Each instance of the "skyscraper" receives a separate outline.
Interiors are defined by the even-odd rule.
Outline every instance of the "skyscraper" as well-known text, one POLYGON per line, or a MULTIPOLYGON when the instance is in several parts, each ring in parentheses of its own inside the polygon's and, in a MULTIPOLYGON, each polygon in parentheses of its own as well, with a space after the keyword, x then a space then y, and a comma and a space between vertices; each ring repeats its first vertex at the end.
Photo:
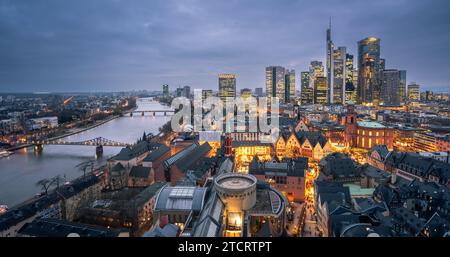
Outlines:
POLYGON ((263 88, 255 88, 255 95, 258 97, 263 97, 263 88))
POLYGON ((326 57, 327 82, 328 89, 327 96, 327 103, 333 103, 334 76, 334 46, 333 42, 331 38, 331 16, 330 18, 329 27, 326 32, 326 40, 327 50, 326 57))
POLYGON ((202 99, 203 101, 208 98, 213 96, 213 90, 209 89, 203 89, 202 92, 202 99))
POLYGON ((187 98, 190 98, 190 86, 184 86, 183 89, 183 96, 187 98))
POLYGON ((399 70, 400 76, 399 94, 400 98, 400 104, 404 104, 407 100, 406 91, 407 91, 406 86, 406 70, 399 70))
POLYGON ((303 88, 308 88, 309 86, 309 77, 310 75, 308 71, 305 71, 301 72, 301 90, 305 89, 303 88))
POLYGON ((328 99, 328 95, 327 97, 328 91, 327 82, 327 78, 323 77, 317 77, 315 81, 314 90, 314 104, 326 104, 328 99))
POLYGON ((306 105, 313 104, 314 102, 314 89, 309 87, 305 87, 307 88, 302 89, 301 93, 301 97, 300 101, 302 105, 306 105))
POLYGON ((290 102, 291 98, 291 97, 295 97, 295 70, 293 69, 291 70, 286 70, 285 77, 285 101, 286 103, 290 102))
POLYGON ((355 103, 356 97, 356 88, 354 82, 354 75, 355 71, 354 68, 354 60, 353 55, 347 54, 346 55, 346 59, 345 63, 346 67, 345 76, 346 77, 345 82, 345 103, 355 103))
POLYGON ((247 98, 251 96, 252 96, 252 90, 248 88, 244 88, 240 90, 240 96, 243 98, 247 98))
POLYGON ((280 66, 269 66, 271 67, 266 67, 266 94, 267 98, 276 97, 278 97, 280 102, 281 103, 285 101, 285 68, 280 66))
POLYGON ((324 68, 321 61, 313 61, 310 63, 309 72, 309 86, 310 88, 314 88, 315 81, 317 77, 323 77, 324 75, 324 68))
POLYGON ((400 71, 395 69, 388 69, 382 71, 382 81, 380 99, 380 103, 384 104, 385 105, 400 105, 400 71))
POLYGON ((164 98, 168 98, 169 96, 169 85, 165 84, 162 86, 163 90, 163 96, 164 98))
POLYGON ((421 97, 420 96, 420 85, 414 82, 412 82, 409 86, 408 84, 407 94, 408 100, 411 102, 416 102, 420 101, 421 97))
POLYGON ((380 79, 381 69, 384 65, 384 61, 380 61, 380 39, 373 37, 368 37, 358 42, 358 88, 357 86, 358 93, 358 97, 357 102, 361 104, 372 103, 377 106, 379 101, 380 95, 380 79))
POLYGON ((229 98, 235 98, 236 96, 236 75, 232 74, 219 74, 218 79, 219 77, 219 96, 223 103, 226 103, 229 98))
POLYGON ((329 103, 344 104, 345 96, 346 69, 346 47, 339 47, 333 51, 333 62, 334 60, 333 69, 333 86, 332 90, 328 90, 333 94, 331 98, 329 98, 333 101, 329 103))

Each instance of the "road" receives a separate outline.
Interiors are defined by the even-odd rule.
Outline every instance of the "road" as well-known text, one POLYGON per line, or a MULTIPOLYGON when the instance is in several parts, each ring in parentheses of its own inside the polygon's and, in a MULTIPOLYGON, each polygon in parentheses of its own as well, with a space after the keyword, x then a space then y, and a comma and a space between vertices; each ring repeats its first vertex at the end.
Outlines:
POLYGON ((302 233, 301 237, 315 237, 319 236, 318 231, 318 229, 316 221, 314 214, 315 210, 314 211, 314 206, 312 203, 308 203, 307 206, 306 211, 306 215, 304 227, 302 233))
POLYGON ((294 237, 298 235, 300 223, 301 221, 302 212, 305 206, 305 204, 304 203, 300 203, 292 202, 290 205, 290 207, 294 214, 293 213, 293 217, 292 221, 288 221, 288 225, 287 232, 288 235, 294 237))

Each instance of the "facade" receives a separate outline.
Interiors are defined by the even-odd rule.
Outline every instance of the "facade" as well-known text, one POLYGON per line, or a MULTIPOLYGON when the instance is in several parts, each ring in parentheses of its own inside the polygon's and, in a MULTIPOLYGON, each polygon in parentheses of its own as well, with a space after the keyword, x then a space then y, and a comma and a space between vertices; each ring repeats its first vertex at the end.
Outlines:
POLYGON ((354 81, 354 73, 356 73, 354 69, 354 59, 353 55, 347 54, 346 55, 346 59, 345 64, 346 68, 345 75, 345 102, 346 104, 351 103, 355 103, 356 101, 356 87, 354 81))
POLYGON ((327 83, 327 79, 324 77, 318 77, 315 79, 314 88, 314 104, 327 104, 327 96, 329 89, 328 91, 327 83))
POLYGON ((276 156, 280 159, 289 158, 293 158, 306 157, 318 161, 328 154, 332 152, 331 145, 327 139, 323 136, 321 132, 313 132, 299 131, 295 133, 291 132, 285 134, 281 132, 279 137, 275 144, 276 156))
POLYGON ((358 97, 357 102, 360 104, 371 104, 378 105, 379 98, 380 94, 380 78, 381 68, 382 64, 380 60, 380 39, 373 37, 368 37, 358 42, 358 97))
POLYGON ((309 81, 310 77, 309 79, 310 73, 308 71, 304 71, 302 72, 301 73, 301 87, 300 85, 301 92, 306 88, 310 87, 309 86, 309 81))
POLYGON ((227 98, 235 98, 236 96, 236 75, 232 74, 219 74, 218 79, 219 77, 219 96, 223 103, 225 103, 228 101, 227 98))
POLYGON ((380 144, 387 145, 388 149, 393 149, 393 140, 394 132, 393 128, 387 127, 377 122, 369 121, 357 121, 356 117, 356 113, 353 106, 349 106, 347 109, 347 113, 345 121, 345 143, 347 147, 353 147, 365 149, 369 150, 374 146, 380 144))
POLYGON ((263 92, 263 88, 255 88, 255 96, 259 97, 263 97, 264 96, 263 92))
POLYGON ((426 132, 416 132, 414 133, 413 144, 413 150, 419 152, 434 152, 449 151, 450 149, 449 135, 442 135, 434 133, 426 132))
POLYGON ((305 88, 302 88, 301 93, 301 100, 300 100, 302 105, 309 105, 314 103, 314 89, 309 87, 305 88))
POLYGON ((281 103, 285 102, 286 96, 285 98, 286 88, 285 90, 286 82, 285 83, 286 76, 285 78, 286 73, 285 68, 280 66, 269 66, 271 67, 266 67, 266 94, 267 98, 276 97, 278 97, 280 102, 281 103))
POLYGON ((206 99, 213 96, 214 95, 213 90, 207 89, 203 89, 202 92, 202 100, 205 101, 205 99, 206 99))
POLYGON ((406 71, 401 71, 394 69, 382 70, 382 82, 380 100, 380 104, 397 106, 401 104, 404 100, 404 95, 405 91, 403 78, 406 78, 406 71))
POLYGON ((309 70, 309 86, 310 88, 314 88, 315 82, 317 77, 324 77, 324 68, 322 62, 318 61, 313 61, 310 63, 309 70))
POLYGON ((420 85, 413 82, 412 84, 408 85, 407 96, 408 101, 413 102, 417 102, 421 100, 420 93, 420 85))
POLYGON ((327 45, 326 54, 326 75, 327 79, 326 84, 328 85, 327 94, 327 100, 326 102, 330 104, 333 103, 334 89, 334 63, 335 65, 334 58, 334 46, 333 42, 331 38, 331 18, 330 21, 329 27, 326 32, 326 47, 327 45))
POLYGON ((240 95, 240 96, 244 98, 248 98, 252 96, 252 90, 248 88, 243 88, 242 90, 241 88, 240 95))
POLYGON ((308 167, 308 158, 302 157, 290 160, 285 160, 279 163, 267 162, 259 162, 256 158, 249 164, 249 174, 253 175, 260 181, 264 181, 270 184, 270 186, 283 194, 288 200, 290 202, 294 201, 299 202, 303 202, 305 199, 305 183, 306 171, 308 167))
POLYGON ((346 47, 339 47, 333 51, 334 56, 333 59, 334 62, 333 67, 333 74, 334 72, 333 79, 332 90, 333 94, 331 103, 338 104, 344 104, 345 98, 345 88, 347 77, 346 73, 347 69, 346 62, 346 47))
POLYGON ((168 84, 164 84, 162 87, 163 91, 163 96, 164 98, 168 98, 169 96, 169 86, 168 84))
POLYGON ((58 117, 54 116, 50 116, 52 117, 46 117, 30 119, 26 121, 26 126, 28 130, 36 130, 48 128, 54 128, 58 126, 58 117))
POLYGON ((295 74, 295 70, 291 69, 293 70, 286 70, 285 79, 285 103, 288 103, 292 100, 290 99, 295 97, 296 81, 295 74))

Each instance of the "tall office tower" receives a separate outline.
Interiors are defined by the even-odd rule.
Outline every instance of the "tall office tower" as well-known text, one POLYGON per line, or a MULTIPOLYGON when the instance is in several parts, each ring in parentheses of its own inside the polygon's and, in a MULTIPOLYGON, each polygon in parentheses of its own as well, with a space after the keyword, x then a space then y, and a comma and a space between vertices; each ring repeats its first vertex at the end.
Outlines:
POLYGON ((382 77, 381 75, 382 81, 380 98, 380 102, 384 105, 396 105, 394 106, 400 105, 400 71, 395 69, 388 69, 382 71, 382 77))
POLYGON ((310 75, 308 71, 304 71, 302 72, 301 73, 301 84, 300 89, 303 90, 304 88, 308 88, 309 86, 309 77, 310 75))
POLYGON ((232 74, 219 74, 218 79, 219 77, 219 96, 220 98, 224 104, 231 98, 235 98, 236 96, 236 75, 232 74))
POLYGON ((176 97, 182 97, 183 95, 183 88, 179 87, 176 89, 176 97))
POLYGON ((164 98, 168 98, 169 96, 169 85, 165 84, 162 86, 163 92, 163 96, 164 98))
POLYGON ((353 82, 354 80, 354 68, 353 64, 354 58, 353 60, 353 55, 347 54, 346 55, 346 59, 345 63, 346 67, 345 76, 346 74, 345 85, 345 102, 346 104, 355 102, 355 98, 353 97, 356 93, 356 89, 353 82))
POLYGON ((354 104, 357 103, 358 89, 358 70, 355 69, 353 72, 353 82, 354 90, 352 98, 353 96, 353 102, 354 104))
POLYGON ((300 101, 301 105, 306 105, 313 104, 314 102, 314 89, 309 87, 307 87, 303 89, 302 88, 300 101))
POLYGON ((202 92, 202 99, 203 101, 208 98, 213 96, 213 90, 209 89, 203 89, 202 92))
POLYGON ((328 92, 332 92, 333 96, 329 98, 333 101, 330 103, 340 104, 344 104, 345 96, 346 69, 346 47, 339 47, 333 51, 334 56, 333 58, 334 62, 333 67, 334 68, 333 73, 333 77, 334 79, 333 84, 333 88, 328 92))
POLYGON ((183 96, 187 98, 190 98, 190 87, 188 86, 184 86, 183 89, 183 96))
POLYGON ((358 42, 358 83, 357 87, 358 93, 358 97, 357 102, 361 104, 369 103, 373 103, 374 105, 378 105, 380 94, 380 80, 381 66, 384 65, 384 62, 380 61, 380 39, 373 37, 368 37, 358 42))
POLYGON ((317 77, 315 81, 314 90, 314 104, 327 104, 328 100, 328 96, 327 95, 328 93, 327 78, 323 77, 317 77))
POLYGON ((431 91, 427 90, 425 91, 420 93, 419 96, 420 94, 419 100, 422 101, 427 101, 425 102, 433 101, 434 99, 434 93, 431 91))
POLYGON ((400 100, 400 104, 404 104, 405 103, 407 99, 406 98, 406 70, 399 70, 400 79, 399 92, 400 100))
POLYGON ((263 97, 264 96, 263 92, 263 88, 255 88, 255 96, 259 97, 263 97))
POLYGON ((295 96, 295 70, 291 69, 293 70, 286 70, 285 77, 285 102, 288 103, 290 102, 291 98, 294 98, 295 96))
POLYGON ((417 102, 421 100, 420 91, 420 85, 414 82, 412 82, 409 86, 408 84, 407 95, 408 101, 413 102, 417 102))
POLYGON ((327 81, 328 87, 327 98, 328 96, 327 102, 329 103, 333 103, 333 99, 334 79, 334 46, 333 42, 331 38, 331 16, 330 18, 329 27, 326 32, 326 43, 327 47, 326 58, 327 81))
POLYGON ((314 88, 315 81, 317 77, 323 77, 324 75, 324 68, 321 61, 313 61, 310 63, 309 72, 309 86, 310 88, 314 88))
POLYGON ((280 66, 269 66, 271 67, 266 67, 266 94, 267 98, 275 97, 279 97, 279 102, 282 103, 285 101, 285 68, 280 66))
POLYGON ((241 97, 246 98, 251 97, 252 95, 252 90, 248 88, 243 88, 242 90, 241 88, 240 95, 241 97))

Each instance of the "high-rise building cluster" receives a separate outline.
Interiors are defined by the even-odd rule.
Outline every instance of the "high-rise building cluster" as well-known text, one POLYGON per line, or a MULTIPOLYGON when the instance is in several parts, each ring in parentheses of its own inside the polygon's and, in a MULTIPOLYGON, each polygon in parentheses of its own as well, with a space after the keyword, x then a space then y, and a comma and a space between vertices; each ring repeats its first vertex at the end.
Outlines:
POLYGON ((281 66, 270 66, 266 68, 266 94, 268 98, 277 97, 281 103, 289 103, 294 96, 295 98, 295 90, 296 86, 295 85, 296 81, 295 76, 295 70, 290 70, 285 68, 281 66))
POLYGON ((406 74, 405 70, 386 68, 386 61, 381 56, 380 39, 375 37, 367 37, 357 42, 358 49, 357 58, 347 52, 347 48, 343 46, 336 47, 332 40, 331 21, 330 25, 326 32, 326 62, 324 67, 321 61, 313 61, 310 63, 309 70, 300 73, 301 86, 300 101, 301 105, 316 104, 347 104, 352 103, 373 105, 394 106, 398 106, 410 101, 418 101, 420 95, 417 84, 412 84, 407 87, 406 74))

